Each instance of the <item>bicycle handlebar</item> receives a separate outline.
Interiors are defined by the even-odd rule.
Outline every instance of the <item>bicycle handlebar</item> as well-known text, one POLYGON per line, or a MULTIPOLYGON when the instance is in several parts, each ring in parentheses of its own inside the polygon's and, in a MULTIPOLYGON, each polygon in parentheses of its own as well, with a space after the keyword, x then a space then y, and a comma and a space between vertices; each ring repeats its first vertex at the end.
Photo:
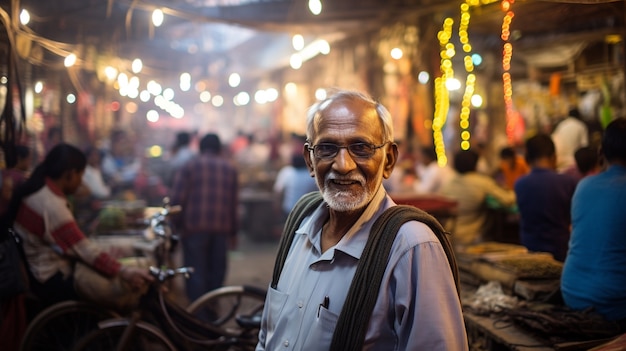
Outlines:
POLYGON ((194 267, 181 267, 173 269, 167 268, 162 269, 154 266, 150 266, 149 269, 150 274, 159 282, 164 282, 178 275, 182 275, 186 278, 189 278, 190 274, 194 272, 194 267))
POLYGON ((161 215, 165 216, 169 215, 176 214, 182 211, 182 206, 180 205, 173 205, 171 206, 167 206, 163 208, 160 212, 161 215))

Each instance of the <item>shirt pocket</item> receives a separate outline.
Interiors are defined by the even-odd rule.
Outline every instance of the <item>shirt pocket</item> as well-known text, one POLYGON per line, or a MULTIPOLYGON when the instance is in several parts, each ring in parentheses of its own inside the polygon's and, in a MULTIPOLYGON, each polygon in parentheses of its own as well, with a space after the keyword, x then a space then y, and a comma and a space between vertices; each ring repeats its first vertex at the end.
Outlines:
POLYGON ((268 333, 273 333, 276 327, 276 323, 277 323, 286 303, 287 299, 289 295, 270 287, 268 291, 268 295, 267 302, 269 304, 266 313, 267 313, 266 317, 268 333))
POLYGON ((319 345, 318 349, 329 349, 339 316, 326 308, 319 306, 319 316, 316 318, 306 339, 305 345, 319 345))

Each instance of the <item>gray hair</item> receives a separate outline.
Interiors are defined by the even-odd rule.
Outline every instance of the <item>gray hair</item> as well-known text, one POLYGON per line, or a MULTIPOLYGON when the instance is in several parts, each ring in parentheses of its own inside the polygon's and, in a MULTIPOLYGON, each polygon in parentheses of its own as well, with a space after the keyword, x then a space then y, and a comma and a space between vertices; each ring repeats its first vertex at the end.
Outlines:
POLYGON ((320 117, 326 108, 335 102, 343 100, 353 101, 356 100, 361 101, 369 105, 376 110, 377 114, 382 122, 384 142, 393 142, 394 137, 392 117, 389 111, 381 104, 365 93, 349 90, 339 90, 327 98, 312 105, 307 112, 306 139, 310 142, 317 129, 320 117))

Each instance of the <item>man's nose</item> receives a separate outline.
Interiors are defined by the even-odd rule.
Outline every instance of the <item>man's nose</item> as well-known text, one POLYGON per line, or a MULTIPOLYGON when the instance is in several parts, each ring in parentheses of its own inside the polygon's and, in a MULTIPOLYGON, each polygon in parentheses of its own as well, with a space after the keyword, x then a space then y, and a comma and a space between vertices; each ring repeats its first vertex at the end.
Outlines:
POLYGON ((342 174, 348 173, 349 172, 356 168, 356 162, 349 153, 347 148, 340 148, 335 158, 333 164, 333 169, 342 174))

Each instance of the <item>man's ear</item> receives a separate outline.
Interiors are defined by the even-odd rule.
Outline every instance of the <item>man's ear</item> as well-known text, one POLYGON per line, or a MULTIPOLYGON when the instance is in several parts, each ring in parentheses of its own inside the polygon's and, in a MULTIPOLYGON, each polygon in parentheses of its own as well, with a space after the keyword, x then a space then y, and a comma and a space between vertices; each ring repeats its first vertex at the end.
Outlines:
POLYGON ((309 150, 309 144, 305 143, 303 147, 302 154, 306 164, 309 171, 310 176, 313 177, 315 176, 314 171, 313 163, 311 157, 311 153, 309 150))
POLYGON ((390 177, 395 166, 396 162, 398 158, 398 147, 396 143, 392 143, 386 147, 386 155, 383 176, 386 180, 390 177))

